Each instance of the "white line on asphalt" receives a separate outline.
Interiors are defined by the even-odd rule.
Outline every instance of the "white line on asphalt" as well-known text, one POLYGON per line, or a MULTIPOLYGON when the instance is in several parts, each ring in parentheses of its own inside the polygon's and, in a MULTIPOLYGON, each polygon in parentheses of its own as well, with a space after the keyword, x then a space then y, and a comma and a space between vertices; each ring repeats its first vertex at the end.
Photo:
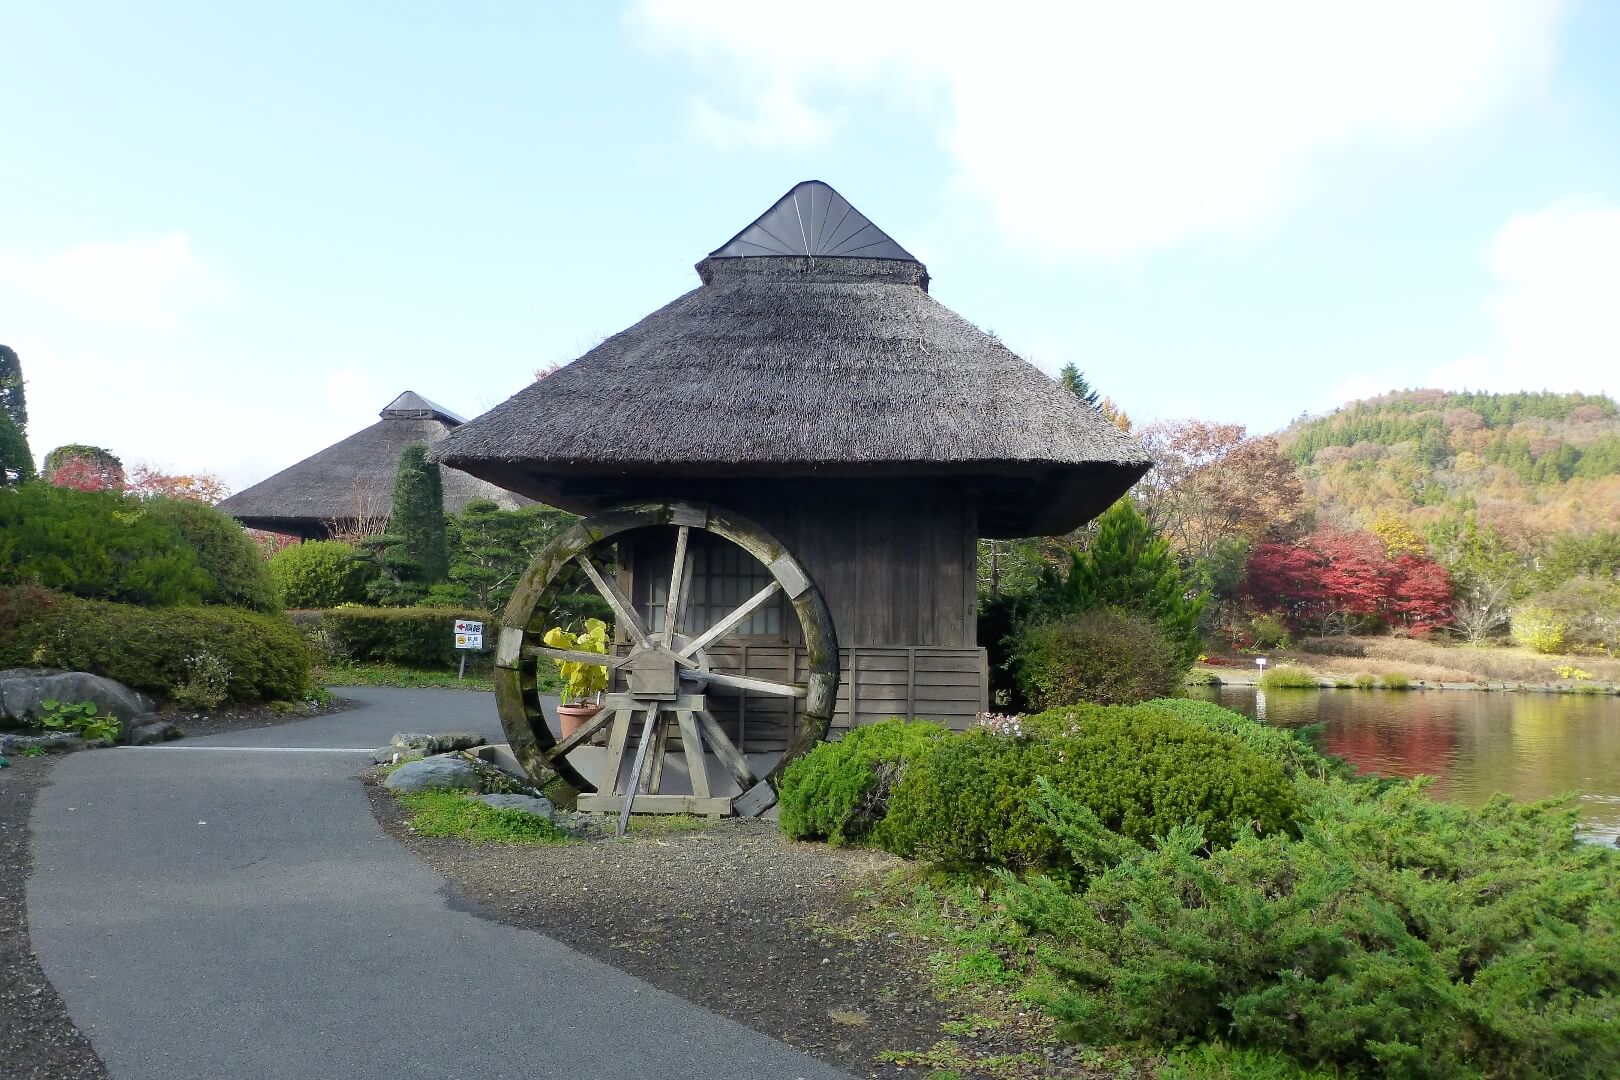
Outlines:
POLYGON ((160 751, 238 751, 284 753, 328 753, 373 754, 376 748, 284 747, 244 746, 222 745, 203 746, 124 746, 118 748, 125 750, 160 751))

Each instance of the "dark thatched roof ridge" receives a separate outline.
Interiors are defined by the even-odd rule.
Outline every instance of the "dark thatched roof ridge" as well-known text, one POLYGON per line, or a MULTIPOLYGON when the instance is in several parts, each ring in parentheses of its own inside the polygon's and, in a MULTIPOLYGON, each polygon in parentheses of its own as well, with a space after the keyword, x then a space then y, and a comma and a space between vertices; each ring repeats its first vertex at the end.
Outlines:
MULTIPOLYGON (((386 517, 390 511, 400 455, 410 443, 436 444, 461 422, 452 413, 408 391, 385 408, 376 423, 222 501, 218 507, 248 527, 309 537, 326 536, 328 522, 352 520, 358 516, 386 517)), ((455 513, 474 500, 487 499, 511 510, 531 501, 452 467, 441 469, 445 511, 455 513)))
POLYGON ((433 459, 554 503, 566 482, 612 484, 614 477, 847 476, 948 475, 995 489, 1003 504, 984 535, 1025 535, 1073 528, 1120 496, 1150 465, 1143 447, 1049 377, 927 294, 927 269, 914 259, 783 256, 707 258, 697 266, 703 284, 457 430, 432 451, 433 459))

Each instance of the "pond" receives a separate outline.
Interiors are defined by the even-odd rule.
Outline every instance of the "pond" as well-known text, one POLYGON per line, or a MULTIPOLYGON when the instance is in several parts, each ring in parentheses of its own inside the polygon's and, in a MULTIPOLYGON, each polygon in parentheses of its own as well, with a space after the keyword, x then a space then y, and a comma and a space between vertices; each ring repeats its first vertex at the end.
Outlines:
POLYGON ((1252 687, 1210 687, 1188 693, 1278 725, 1324 724, 1324 748, 1366 772, 1407 777, 1421 774, 1435 777, 1434 796, 1478 805, 1499 791, 1530 801, 1577 791, 1584 835, 1611 842, 1620 836, 1620 697, 1466 691, 1274 690, 1261 693, 1252 687))

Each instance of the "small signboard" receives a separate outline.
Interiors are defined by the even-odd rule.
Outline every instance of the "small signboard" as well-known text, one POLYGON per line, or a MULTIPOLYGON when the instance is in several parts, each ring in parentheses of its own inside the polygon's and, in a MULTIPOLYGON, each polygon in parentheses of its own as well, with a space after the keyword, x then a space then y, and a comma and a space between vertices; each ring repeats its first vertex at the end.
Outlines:
POLYGON ((460 649, 476 649, 481 650, 483 646, 483 622, 470 620, 456 620, 454 625, 455 635, 455 648, 460 649))

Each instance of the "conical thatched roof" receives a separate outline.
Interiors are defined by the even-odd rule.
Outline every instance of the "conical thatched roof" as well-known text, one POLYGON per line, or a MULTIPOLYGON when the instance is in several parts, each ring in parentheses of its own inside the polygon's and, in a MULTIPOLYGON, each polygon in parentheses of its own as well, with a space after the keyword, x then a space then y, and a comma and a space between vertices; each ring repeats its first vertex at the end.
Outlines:
MULTIPOLYGON (((389 515, 400 454, 411 443, 437 444, 464 421, 460 416, 408 390, 382 410, 379 422, 222 501, 218 507, 248 527, 307 537, 327 536, 331 522, 351 522, 360 517, 379 519, 389 515)), ((476 499, 490 499, 511 510, 530 501, 452 467, 441 469, 445 511, 454 513, 476 499)))
POLYGON ((451 434, 432 454, 436 460, 548 502, 584 510, 648 488, 648 478, 950 476, 981 492, 980 525, 984 535, 1032 535, 1070 530, 1111 503, 1147 470, 1144 449, 1036 368, 929 296, 927 269, 823 183, 804 182, 697 267, 703 284, 451 434))

